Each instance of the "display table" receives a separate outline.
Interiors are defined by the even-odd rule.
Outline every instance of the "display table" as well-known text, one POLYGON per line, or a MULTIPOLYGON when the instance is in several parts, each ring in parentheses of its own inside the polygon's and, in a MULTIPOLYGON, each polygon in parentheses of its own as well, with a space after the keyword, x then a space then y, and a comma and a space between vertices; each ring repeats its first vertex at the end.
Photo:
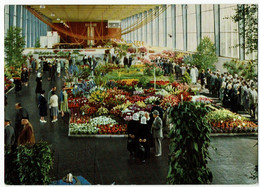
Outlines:
POLYGON ((76 182, 75 177, 74 175, 73 179, 73 183, 67 183, 62 180, 62 179, 55 181, 54 181, 49 185, 91 185, 84 177, 80 176, 76 176, 77 180, 76 182))

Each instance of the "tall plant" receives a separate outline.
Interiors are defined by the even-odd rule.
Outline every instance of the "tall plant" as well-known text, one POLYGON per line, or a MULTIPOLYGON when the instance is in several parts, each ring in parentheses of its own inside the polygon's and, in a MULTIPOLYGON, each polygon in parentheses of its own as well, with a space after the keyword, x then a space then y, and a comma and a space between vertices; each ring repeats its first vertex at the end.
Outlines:
POLYGON ((6 165, 5 170, 5 183, 8 184, 36 185, 50 184, 51 178, 50 172, 53 166, 53 155, 49 145, 45 142, 41 142, 33 145, 23 145, 19 146, 15 149, 10 149, 10 147, 5 147, 5 161, 6 165))
POLYGON ((18 27, 10 27, 7 32, 7 34, 4 41, 5 49, 4 47, 5 55, 5 60, 8 66, 13 66, 18 67, 22 66, 20 65, 25 62, 25 59, 23 57, 22 53, 24 49, 25 44, 25 40, 21 33, 21 31, 22 29, 18 27))
POLYGON ((253 52, 257 52, 258 48, 258 5, 256 4, 244 4, 242 5, 238 5, 237 9, 235 9, 235 15, 230 17, 232 18, 231 19, 239 24, 240 30, 239 34, 245 39, 244 42, 239 44, 246 49, 246 54, 249 54, 253 52), (243 24, 240 23, 242 22, 243 24))
POLYGON ((35 43, 35 48, 40 48, 40 39, 38 37, 35 43))
POLYGON ((205 69, 209 68, 214 70, 215 68, 215 64, 218 60, 217 56, 216 55, 214 43, 210 40, 210 38, 206 36, 206 37, 203 38, 197 48, 197 52, 193 55, 193 64, 197 66, 199 70, 200 69, 205 69))
POLYGON ((208 147, 210 146, 210 140, 209 136, 210 130, 210 126, 208 122, 205 117, 208 111, 204 104, 198 103, 188 102, 184 102, 175 107, 170 109, 169 114, 170 117, 169 122, 173 124, 173 127, 170 131, 169 135, 170 139, 169 152, 169 167, 167 179, 167 184, 208 184, 212 182, 212 175, 211 171, 207 167, 207 160, 209 157, 208 147))

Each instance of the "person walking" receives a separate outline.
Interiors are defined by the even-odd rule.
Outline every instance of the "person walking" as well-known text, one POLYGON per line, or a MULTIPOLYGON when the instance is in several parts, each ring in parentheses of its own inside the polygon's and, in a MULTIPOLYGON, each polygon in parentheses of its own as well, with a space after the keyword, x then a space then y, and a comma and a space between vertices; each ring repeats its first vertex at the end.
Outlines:
POLYGON ((42 89, 41 94, 39 97, 39 108, 40 122, 45 123, 48 121, 45 121, 44 117, 47 116, 47 101, 44 96, 45 92, 45 90, 43 90, 42 89))
POLYGON ((58 77, 60 77, 61 69, 61 65, 60 61, 57 61, 57 71, 58 77))
POLYGON ((31 124, 28 119, 29 118, 23 117, 21 121, 21 122, 23 126, 23 128, 18 138, 18 145, 33 144, 35 143, 35 138, 33 128, 31 124))
POLYGON ((53 123, 58 121, 57 117, 58 115, 58 97, 55 92, 54 90, 52 93, 52 97, 51 95, 50 99, 51 113, 53 117, 53 120, 51 122, 53 123))
POLYGON ((38 71, 36 81, 37 83, 35 93, 36 91, 36 95, 39 94, 41 94, 42 90, 42 79, 40 71, 39 73, 38 71))
POLYGON ((48 98, 47 98, 50 112, 50 116, 51 120, 53 117, 51 111, 50 99, 52 95, 52 92, 55 91, 56 91, 56 86, 51 87, 53 88, 48 92, 48 98))
POLYGON ((155 141, 155 156, 158 157, 162 155, 162 152, 161 141, 163 137, 162 129, 163 123, 162 125, 162 120, 159 116, 159 112, 156 110, 155 110, 151 113, 153 113, 154 120, 152 126, 153 133, 153 137, 155 141))
POLYGON ((68 112, 68 95, 66 91, 65 87, 64 85, 60 93, 60 103, 61 101, 60 106, 60 110, 63 118, 64 116, 64 112, 68 112))
POLYGON ((28 86, 28 76, 29 76, 28 72, 26 68, 23 68, 23 70, 21 74, 21 81, 23 85, 28 86))
POLYGON ((5 119, 4 128, 4 137, 5 135, 4 144, 6 145, 10 145, 10 146, 14 145, 15 141, 15 132, 13 127, 11 126, 10 121, 9 119, 5 119))

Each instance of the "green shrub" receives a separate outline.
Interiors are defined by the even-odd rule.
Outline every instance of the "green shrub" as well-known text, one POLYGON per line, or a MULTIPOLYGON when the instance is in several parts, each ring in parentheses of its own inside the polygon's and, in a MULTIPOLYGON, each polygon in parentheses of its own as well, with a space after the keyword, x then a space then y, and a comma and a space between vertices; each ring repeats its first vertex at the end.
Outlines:
POLYGON ((143 76, 139 78, 139 82, 143 85, 141 86, 145 86, 149 83, 149 79, 147 77, 143 76))
POLYGON ((213 70, 215 70, 215 64, 218 60, 217 56, 216 55, 214 43, 211 41, 209 37, 204 37, 201 41, 197 48, 197 52, 193 55, 193 62, 192 64, 196 65, 198 69, 205 69, 209 68, 213 70))
POLYGON ((169 78, 170 83, 173 83, 175 80, 174 75, 170 75, 169 78))
POLYGON ((169 122, 173 124, 169 134, 170 139, 169 152, 169 167, 167 179, 167 184, 208 184, 212 182, 212 173, 207 167, 209 155, 208 149, 210 145, 210 125, 208 121, 205 117, 208 111, 204 104, 198 103, 189 102, 185 102, 169 110, 169 122))
POLYGON ((187 72, 185 72, 184 76, 181 78, 183 83, 191 84, 189 83, 191 83, 191 79, 189 73, 187 72))
POLYGON ((7 146, 5 148, 5 164, 6 168, 5 173, 5 183, 8 184, 32 185, 46 185, 51 183, 51 177, 50 172, 53 167, 53 154, 47 142, 42 142, 32 145, 21 145, 14 149, 7 146))

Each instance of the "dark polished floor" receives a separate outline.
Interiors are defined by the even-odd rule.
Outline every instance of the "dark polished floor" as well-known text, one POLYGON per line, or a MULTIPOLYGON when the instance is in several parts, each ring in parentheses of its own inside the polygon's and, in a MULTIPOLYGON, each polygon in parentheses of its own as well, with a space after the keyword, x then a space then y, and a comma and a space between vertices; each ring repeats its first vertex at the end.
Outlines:
MULTIPOLYGON (((21 102, 24 107, 28 110, 30 116, 30 120, 34 128, 36 141, 44 140, 51 144, 55 155, 55 160, 53 172, 54 179, 60 179, 70 172, 74 175, 81 175, 87 179, 91 184, 110 184, 114 182, 117 184, 165 184, 168 167, 168 145, 169 141, 166 139, 163 140, 163 156, 156 159, 152 153, 150 160, 144 164, 140 164, 130 158, 126 148, 126 138, 68 138, 68 115, 62 119, 60 115, 57 123, 51 123, 49 116, 47 119, 48 123, 42 125, 39 121, 39 116, 36 101, 35 89, 36 85, 36 74, 35 73, 30 76, 29 86, 24 88, 16 95, 13 89, 8 95, 8 105, 6 108, 6 115, 14 121, 16 112, 14 106, 16 102, 21 102)), ((254 145, 257 143, 257 137, 211 137, 212 146, 217 147, 216 151, 210 148, 210 152, 212 160, 209 161, 209 167, 213 173, 213 184, 254 184, 258 181, 250 179, 250 175, 258 161, 258 147, 254 145)), ((52 83, 47 80, 47 73, 43 74, 43 88, 47 92, 51 89, 52 83)), ((59 93, 63 84, 61 78, 56 78, 55 84, 59 93)))

